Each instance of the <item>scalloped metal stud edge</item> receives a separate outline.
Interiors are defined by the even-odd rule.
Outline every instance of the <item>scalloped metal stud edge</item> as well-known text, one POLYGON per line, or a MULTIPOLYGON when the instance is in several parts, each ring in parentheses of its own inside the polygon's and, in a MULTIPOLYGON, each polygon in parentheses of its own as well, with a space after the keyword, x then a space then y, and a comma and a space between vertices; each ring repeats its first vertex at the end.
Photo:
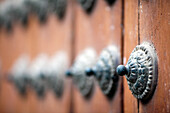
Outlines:
POLYGON ((48 8, 47 1, 39 0, 24 0, 23 3, 23 5, 27 8, 28 12, 28 13, 36 15, 41 23, 47 22, 46 21, 48 17, 48 8))
POLYGON ((145 100, 149 98, 153 93, 155 89, 157 84, 158 72, 157 56, 156 51, 153 45, 147 42, 145 42, 140 45, 136 46, 136 47, 132 52, 129 58, 128 62, 126 66, 120 65, 117 68, 117 73, 122 76, 124 73, 127 80, 129 88, 134 96, 138 99, 143 100, 145 100))
POLYGON ((27 76, 26 78, 24 71, 25 73, 25 71, 28 67, 30 59, 29 60, 29 56, 28 56, 24 54, 25 55, 21 55, 14 63, 8 75, 7 80, 15 85, 15 86, 19 92, 20 94, 25 95, 27 91, 27 76))
POLYGON ((110 96, 114 96, 113 95, 116 90, 118 82, 119 77, 116 74, 116 68, 119 64, 119 56, 120 58, 119 52, 118 52, 116 47, 114 46, 108 46, 108 47, 104 49, 101 53, 99 58, 96 64, 97 65, 90 69, 91 68, 88 68, 86 70, 86 74, 89 76, 94 75, 96 78, 101 89, 104 94, 110 97, 110 96))
POLYGON ((84 10, 89 13, 91 12, 96 1, 97 0, 77 0, 81 5, 84 10))
POLYGON ((103 0, 106 1, 109 5, 113 5, 111 4, 115 3, 116 0, 103 0))
POLYGON ((48 7, 50 11, 51 12, 52 12, 56 13, 60 20, 61 19, 64 17, 66 11, 67 5, 67 0, 48 0, 48 7))
POLYGON ((47 72, 45 76, 45 77, 47 84, 48 88, 52 90, 57 97, 62 97, 62 96, 64 92, 64 87, 65 85, 64 78, 63 74, 64 76, 65 71, 68 67, 68 55, 63 51, 59 51, 61 52, 58 52, 50 58, 46 67, 47 70, 45 71, 47 72))
POLYGON ((94 82, 93 77, 87 77, 85 71, 86 68, 89 67, 93 66, 95 64, 96 58, 96 53, 93 49, 89 48, 87 49, 85 49, 76 59, 73 65, 70 70, 69 69, 66 73, 67 76, 71 76, 73 77, 73 81, 83 96, 88 97, 89 97, 92 91, 94 82))

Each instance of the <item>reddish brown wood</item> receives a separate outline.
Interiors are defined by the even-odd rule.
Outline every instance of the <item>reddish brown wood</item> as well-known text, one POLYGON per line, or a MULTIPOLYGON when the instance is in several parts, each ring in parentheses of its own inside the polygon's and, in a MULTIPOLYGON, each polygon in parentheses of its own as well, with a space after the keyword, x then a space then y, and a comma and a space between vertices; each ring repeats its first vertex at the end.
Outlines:
POLYGON ((24 113, 22 112, 30 113, 66 113, 70 112, 71 90, 71 81, 66 79, 64 80, 65 84, 64 91, 62 98, 58 98, 51 92, 47 93, 44 99, 39 99, 33 90, 29 88, 27 98, 22 98, 15 89, 13 85, 9 84, 4 78, 4 73, 8 72, 11 67, 13 63, 22 53, 26 53, 30 54, 32 60, 39 54, 42 53, 46 53, 50 56, 54 54, 58 51, 64 51, 68 54, 69 62, 71 59, 71 52, 72 46, 71 48, 72 34, 72 4, 71 0, 68 0, 68 5, 66 13, 65 18, 62 20, 57 19, 56 15, 50 15, 48 21, 44 24, 40 24, 37 18, 33 16, 30 17, 29 24, 25 29, 18 24, 18 23, 14 25, 14 29, 11 34, 4 31, 6 30, 1 29, 0 36, 0 59, 2 62, 2 70, 3 76, 0 82, 1 83, 0 94, 0 113, 24 113))
POLYGON ((0 38, 0 58, 2 62, 2 70, 1 81, 0 102, 0 112, 4 113, 9 112, 11 112, 16 111, 14 112, 28 111, 28 103, 27 99, 21 97, 12 85, 8 83, 6 79, 3 77, 5 76, 4 74, 8 72, 15 60, 16 59, 18 58, 20 54, 24 53, 28 53, 28 55, 31 51, 29 47, 30 47, 30 40, 27 36, 27 31, 20 26, 22 25, 16 25, 16 26, 11 33, 7 33, 4 29, 1 29, 0 38))
MULTIPOLYGON (((125 14, 124 23, 125 34, 124 37, 124 64, 126 64, 131 53, 134 48, 135 48, 138 43, 138 1, 136 0, 125 0, 124 3, 124 16, 125 14)), ((129 89, 126 78, 124 76, 124 83, 123 81, 124 91, 124 95, 123 99, 124 105, 124 112, 127 113, 137 113, 138 109, 137 103, 137 99, 132 95, 130 90, 129 89)))
POLYGON ((151 100, 147 103, 146 104, 140 103, 140 113, 151 113, 149 112, 158 113, 170 113, 170 64, 170 50, 169 52, 170 45, 169 47, 170 39, 170 1, 168 0, 161 0, 163 1, 156 0, 148 1, 140 0, 140 43, 147 41, 153 43, 155 47, 158 57, 158 80, 157 87, 151 100))
MULTIPOLYGON (((88 15, 82 8, 79 3, 76 2, 74 8, 75 6, 75 16, 74 20, 75 26, 75 49, 76 55, 77 55, 86 48, 88 47, 92 47, 93 48, 100 54, 101 50, 111 44, 115 45, 117 47, 118 51, 121 51, 121 0, 117 0, 113 6, 108 6, 106 2, 103 0, 97 0, 97 2, 92 13, 88 15)), ((121 81, 120 79, 118 89, 113 99, 108 100, 106 97, 101 91, 96 81, 95 86, 95 88, 93 93, 90 99, 85 99, 76 88, 76 86, 74 86, 73 97, 73 112, 78 113, 107 113, 109 112, 118 113, 122 112, 121 103, 121 81)))

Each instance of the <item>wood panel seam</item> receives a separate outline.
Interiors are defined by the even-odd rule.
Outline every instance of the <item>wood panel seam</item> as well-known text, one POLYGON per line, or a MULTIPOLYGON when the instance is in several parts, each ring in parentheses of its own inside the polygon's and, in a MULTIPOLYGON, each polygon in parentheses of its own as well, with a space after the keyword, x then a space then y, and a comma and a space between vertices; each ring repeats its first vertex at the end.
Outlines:
POLYGON ((140 0, 138 0, 138 45, 140 45, 140 0))
MULTIPOLYGON (((138 0, 138 45, 140 45, 140 0, 138 0)), ((139 108, 140 103, 139 105, 139 99, 137 99, 137 109, 138 113, 139 113, 139 110, 140 106, 139 108)))
MULTIPOLYGON (((125 3, 124 5, 124 0, 122 0, 122 6, 121 4, 122 9, 121 7, 122 11, 121 18, 121 63, 123 64, 124 50, 124 15, 125 15, 124 11, 124 7, 125 3)), ((122 78, 121 91, 121 105, 122 111, 120 112, 124 113, 124 97, 123 99, 124 95, 124 86, 123 82, 124 83, 122 78)))

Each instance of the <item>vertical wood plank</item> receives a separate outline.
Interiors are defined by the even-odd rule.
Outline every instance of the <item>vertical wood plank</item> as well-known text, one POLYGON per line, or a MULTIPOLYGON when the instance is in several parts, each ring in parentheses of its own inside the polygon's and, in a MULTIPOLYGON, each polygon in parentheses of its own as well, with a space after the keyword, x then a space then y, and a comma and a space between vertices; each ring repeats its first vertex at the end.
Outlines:
POLYGON ((2 64, 2 70, 1 81, 0 102, 0 112, 4 113, 9 112, 17 112, 19 113, 23 111, 28 111, 28 103, 29 105, 27 98, 21 96, 15 88, 14 85, 12 85, 6 80, 5 75, 8 71, 9 73, 9 69, 11 69, 12 65, 19 56, 24 53, 28 54, 31 53, 30 45, 31 47, 30 38, 26 36, 28 36, 28 32, 20 25, 16 25, 11 33, 7 33, 4 29, 1 29, 0 38, 0 57, 2 64))
MULTIPOLYGON (((65 51, 67 54, 69 59, 68 60, 70 64, 71 57, 72 45, 71 46, 72 38, 72 0, 68 0, 66 14, 63 20, 59 20, 55 15, 50 15, 46 23, 40 24, 37 18, 33 16, 30 17, 29 24, 25 29, 16 23, 14 26, 14 31, 10 34, 1 29, 0 34, 0 58, 2 62, 2 74, 6 73, 11 67, 15 60, 23 53, 28 53, 33 60, 38 54, 45 53, 50 56, 54 55, 58 51, 65 51)), ((9 84, 3 79, 1 79, 0 84, 1 84, 0 93, 0 112, 3 113, 59 113, 66 113, 70 112, 71 90, 71 81, 64 78, 64 92, 62 98, 57 98, 52 91, 46 93, 46 96, 42 99, 38 98, 36 94, 32 89, 28 89, 28 93, 26 97, 22 98, 17 92, 13 85, 9 84)))
MULTIPOLYGON (((110 6, 103 0, 97 0, 97 1, 94 8, 92 13, 88 15, 82 8, 80 4, 76 2, 74 7, 75 17, 74 21, 75 25, 75 56, 79 54, 80 52, 86 48, 90 47, 94 48, 97 52, 98 53, 100 53, 102 49, 106 47, 111 44, 115 45, 120 53, 121 53, 121 12, 122 14, 121 5, 121 0, 117 0, 112 6, 110 6)), ((121 81, 120 79, 118 88, 113 98, 114 99, 107 99, 105 95, 104 96, 98 85, 97 81, 96 81, 93 94, 91 96, 88 100, 84 98, 76 88, 76 86, 74 86, 73 95, 73 112, 78 113, 107 113, 109 112, 118 113, 122 112, 121 103, 121 81)))
MULTIPOLYGON (((124 64, 127 64, 128 59, 131 53, 138 43, 138 1, 136 0, 125 0, 124 3, 125 7, 124 5, 124 27, 125 31, 124 38, 124 56, 123 61, 124 59, 124 64)), ((138 112, 138 108, 137 99, 132 95, 130 90, 129 89, 126 78, 124 76, 123 78, 124 84, 123 82, 124 90, 124 96, 123 100, 124 104, 124 113, 136 113, 138 112)))
MULTIPOLYGON (((63 19, 63 20, 58 19, 56 15, 50 15, 47 22, 43 25, 37 24, 35 28, 36 29, 32 29, 33 34, 35 43, 36 43, 34 50, 35 50, 35 56, 34 56, 35 58, 38 54, 45 53, 51 56, 55 54, 58 51, 63 51, 67 53, 69 59, 67 60, 70 61, 71 59, 71 52, 72 46, 71 48, 72 36, 72 0, 66 0, 68 1, 67 6, 67 8, 65 16, 63 19)), ((40 113, 69 113, 71 108, 70 109, 71 93, 71 81, 68 79, 64 79, 64 92, 61 98, 57 98, 52 91, 46 93, 46 94, 45 98, 41 99, 39 99, 37 103, 38 104, 37 108, 38 107, 40 113)), ((34 97, 30 103, 31 108, 35 106, 31 106, 31 103, 35 101, 34 97)))
POLYGON ((141 43, 147 41, 153 43, 155 47, 158 57, 158 81, 156 89, 153 96, 149 102, 144 104, 145 103, 140 103, 140 113, 148 113, 152 112, 157 113, 170 113, 170 64, 170 53, 169 49, 170 37, 170 1, 168 0, 146 0, 140 0, 140 39, 141 43))

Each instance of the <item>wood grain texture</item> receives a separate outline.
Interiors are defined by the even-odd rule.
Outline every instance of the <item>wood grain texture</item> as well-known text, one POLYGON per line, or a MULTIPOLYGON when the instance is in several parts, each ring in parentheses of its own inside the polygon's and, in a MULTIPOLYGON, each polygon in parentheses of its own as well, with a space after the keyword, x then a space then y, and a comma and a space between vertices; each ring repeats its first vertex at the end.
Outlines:
POLYGON ((23 53, 29 53, 32 51, 29 49, 31 42, 30 44, 30 39, 26 36, 28 35, 21 25, 16 25, 16 26, 11 33, 7 33, 4 29, 1 29, 0 38, 0 58, 2 62, 2 70, 1 81, 0 102, 0 112, 4 113, 8 112, 10 113, 14 111, 20 113, 18 112, 24 111, 28 111, 28 103, 27 99, 21 97, 16 90, 15 87, 8 83, 4 77, 5 75, 3 74, 7 73, 12 66, 12 65, 19 56, 23 53))
POLYGON ((169 47, 170 39, 170 1, 168 0, 140 0, 140 43, 144 42, 146 41, 154 44, 158 57, 158 80, 157 87, 151 100, 147 103, 146 104, 140 103, 140 113, 151 113, 149 112, 158 113, 170 113, 170 55, 169 47))
MULTIPOLYGON (((138 43, 138 1, 136 0, 125 0, 124 3, 124 28, 125 32, 124 37, 124 64, 126 65, 131 53, 138 43)), ((123 101, 124 103, 124 113, 136 113, 138 112, 138 108, 137 99, 132 95, 130 90, 129 89, 126 78, 124 76, 123 78, 124 84, 123 82, 124 89, 123 87, 124 91, 123 101)))
MULTIPOLYGON (((72 34, 72 4, 71 0, 68 0, 68 5, 67 9, 66 14, 63 20, 59 20, 55 15, 50 15, 46 23, 40 24, 37 18, 32 15, 29 20, 29 25, 25 28, 18 24, 19 23, 14 24, 13 31, 9 34, 3 29, 1 29, 0 34, 0 59, 2 62, 2 71, 3 75, 8 72, 14 62, 21 54, 26 53, 30 55, 33 60, 38 54, 45 53, 50 56, 54 55, 58 51, 65 51, 68 56, 70 62, 71 58, 71 54, 72 46, 71 48, 72 34)), ((57 98, 52 91, 47 92, 45 97, 42 99, 38 98, 34 91, 32 89, 28 89, 28 95, 24 98, 21 97, 16 90, 13 85, 9 84, 2 76, 1 82, 0 80, 1 85, 0 90, 0 113, 56 113, 66 113, 70 112, 71 92, 71 81, 67 79, 64 80, 64 84, 65 83, 63 96, 61 98, 57 98)))
MULTIPOLYGON (((115 45, 120 53, 121 53, 121 6, 121 0, 117 0, 112 6, 107 5, 107 3, 103 0, 97 0, 97 1, 93 10, 91 14, 87 14, 82 8, 79 3, 75 2, 75 8, 74 10, 75 14, 74 18, 75 28, 75 54, 77 55, 82 51, 87 48, 91 47, 95 49, 97 52, 99 54, 103 48, 104 48, 111 44, 115 45)), ((98 85, 97 81, 96 81, 93 93, 89 99, 85 99, 81 94, 77 88, 76 90, 76 86, 74 86, 73 95, 73 112, 76 113, 106 113, 110 112, 115 113, 121 113, 122 111, 121 106, 121 79, 120 79, 118 88, 113 98, 114 99, 107 99, 105 95, 104 96, 98 85)))

